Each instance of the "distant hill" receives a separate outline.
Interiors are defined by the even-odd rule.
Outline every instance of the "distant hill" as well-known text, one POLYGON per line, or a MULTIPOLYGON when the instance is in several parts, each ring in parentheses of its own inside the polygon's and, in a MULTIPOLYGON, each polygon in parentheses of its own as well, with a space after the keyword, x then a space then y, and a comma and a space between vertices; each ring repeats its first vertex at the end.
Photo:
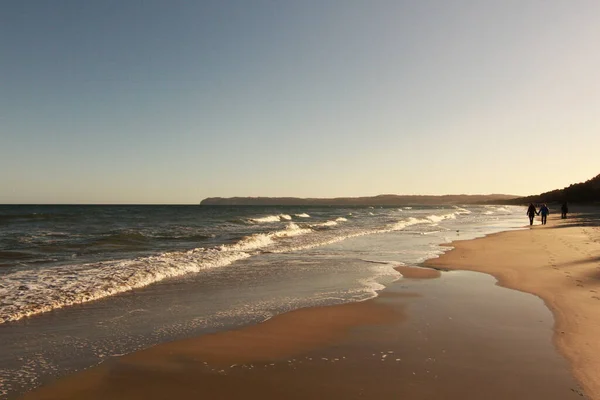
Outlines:
POLYGON ((562 189, 558 189, 536 195, 512 199, 505 202, 507 204, 545 203, 551 203, 555 202, 560 203, 564 202, 581 203, 589 203, 600 202, 600 175, 599 175, 587 181, 571 185, 562 189))
POLYGON ((491 202, 504 202, 510 199, 514 199, 517 196, 500 194, 480 195, 444 195, 440 196, 420 195, 386 195, 367 197, 316 198, 272 197, 241 197, 223 198, 217 197, 207 198, 201 201, 200 205, 265 205, 272 206, 289 205, 300 206, 304 205, 327 206, 394 206, 417 205, 445 205, 468 204, 491 202))

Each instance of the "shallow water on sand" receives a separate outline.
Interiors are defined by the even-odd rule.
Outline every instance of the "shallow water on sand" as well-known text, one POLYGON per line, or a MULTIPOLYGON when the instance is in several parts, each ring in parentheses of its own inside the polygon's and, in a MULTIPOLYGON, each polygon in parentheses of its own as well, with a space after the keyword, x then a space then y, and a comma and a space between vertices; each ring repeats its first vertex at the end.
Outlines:
MULTIPOLYGON (((305 349, 306 335, 299 326, 297 338, 286 338, 284 355, 275 360, 260 358, 265 355, 258 350, 250 361, 238 361, 235 354, 223 347, 223 353, 229 361, 219 361, 219 352, 210 345, 202 345, 202 338, 183 346, 183 352, 171 357, 169 351, 142 353, 136 358, 105 364, 100 381, 88 373, 77 379, 95 387, 90 399, 157 399, 169 396, 184 398, 206 394, 224 399, 251 398, 271 399, 342 398, 422 399, 443 398, 466 399, 537 399, 560 400, 581 398, 580 388, 571 376, 564 359, 557 354, 552 343, 552 315, 539 298, 497 286, 494 277, 474 272, 444 272, 436 279, 404 279, 389 285, 373 303, 371 312, 383 307, 405 317, 352 328, 332 341, 315 345, 310 351, 305 349), (198 349, 205 347, 213 359, 204 359, 198 349), (195 348, 194 353, 185 355, 188 348, 195 348)), ((74 399, 72 382, 64 381, 49 389, 54 391, 50 398, 74 399)), ((276 317, 259 335, 276 340, 269 331, 280 322, 276 317)), ((328 330, 328 321, 321 319, 323 330, 328 330)), ((338 318, 348 317, 347 312, 341 312, 338 318)), ((253 336, 254 341, 263 342, 259 336, 253 336)), ((50 394, 42 388, 40 395, 50 394)))
POLYGON ((206 365, 199 383, 223 391, 221 398, 236 398, 238 391, 264 398, 409 398, 413 400, 439 398, 482 399, 581 399, 582 391, 570 374, 567 363, 556 351, 552 342, 553 317, 540 299, 534 296, 497 286, 494 278, 483 273, 462 272, 444 272, 437 279, 407 279, 392 284, 374 301, 379 304, 403 309, 407 318, 390 324, 355 328, 343 339, 332 345, 293 355, 277 362, 257 362, 226 367, 206 365))

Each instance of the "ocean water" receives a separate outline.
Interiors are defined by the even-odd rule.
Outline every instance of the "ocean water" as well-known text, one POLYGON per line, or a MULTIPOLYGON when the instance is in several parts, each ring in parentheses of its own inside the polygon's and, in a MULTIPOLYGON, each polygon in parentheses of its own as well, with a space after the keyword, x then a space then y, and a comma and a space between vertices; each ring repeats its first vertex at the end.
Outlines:
POLYGON ((445 251, 438 245, 457 239, 468 239, 499 231, 521 228, 526 218, 522 207, 470 206, 344 207, 112 206, 0 206, 0 398, 12 398, 25 391, 69 373, 101 363, 105 360, 159 343, 262 321, 283 312, 302 307, 335 304, 372 298, 389 283, 402 278, 392 267, 403 264, 416 265, 445 251))

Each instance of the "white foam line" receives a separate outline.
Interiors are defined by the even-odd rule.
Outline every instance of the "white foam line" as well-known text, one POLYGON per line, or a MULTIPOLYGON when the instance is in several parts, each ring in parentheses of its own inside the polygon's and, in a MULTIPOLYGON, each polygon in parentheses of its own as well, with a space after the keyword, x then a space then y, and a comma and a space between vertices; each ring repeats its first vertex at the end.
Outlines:
POLYGON ((197 249, 184 252, 175 252, 137 259, 64 266, 35 270, 20 271, 3 276, 3 286, 0 290, 0 296, 3 300, 3 304, 0 308, 0 324, 64 307, 96 300, 150 285, 162 280, 200 271, 206 269, 228 265, 238 260, 250 257, 248 253, 240 251, 232 251, 224 252, 213 249, 197 249))
MULTIPOLYGON (((85 264, 61 266, 43 269, 18 271, 4 276, 0 290, 0 296, 3 300, 0 310, 0 324, 64 307, 99 299, 146 286, 162 280, 200 271, 206 269, 220 267, 251 256, 248 250, 267 249, 275 253, 280 253, 307 249, 331 244, 355 237, 402 230, 411 225, 433 223, 431 216, 425 219, 410 218, 381 228, 346 233, 323 240, 295 245, 288 242, 278 248, 275 244, 277 239, 283 239, 313 233, 311 229, 301 227, 290 221, 285 229, 269 233, 263 233, 251 235, 234 244, 221 246, 214 249, 200 248, 188 251, 163 253, 159 255, 128 260, 122 260, 85 264)), ((279 221, 292 219, 288 215, 281 214, 277 216, 267 216, 262 219, 276 217, 279 221)), ((454 214, 446 214, 441 219, 455 218, 454 214)), ((345 219, 341 217, 333 223, 345 219)))

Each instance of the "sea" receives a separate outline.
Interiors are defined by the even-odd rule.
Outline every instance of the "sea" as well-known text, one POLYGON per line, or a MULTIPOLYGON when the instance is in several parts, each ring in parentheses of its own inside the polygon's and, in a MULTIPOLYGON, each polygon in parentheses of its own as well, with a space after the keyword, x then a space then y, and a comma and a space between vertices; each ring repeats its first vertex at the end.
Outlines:
POLYGON ((281 313, 300 308, 363 301, 374 297, 389 284, 403 278, 393 267, 402 265, 415 266, 448 250, 446 243, 479 237, 497 232, 522 228, 527 221, 523 207, 483 205, 375 207, 146 205, 0 205, 0 399, 12 399, 33 388, 116 357, 157 344, 261 322, 281 313))

